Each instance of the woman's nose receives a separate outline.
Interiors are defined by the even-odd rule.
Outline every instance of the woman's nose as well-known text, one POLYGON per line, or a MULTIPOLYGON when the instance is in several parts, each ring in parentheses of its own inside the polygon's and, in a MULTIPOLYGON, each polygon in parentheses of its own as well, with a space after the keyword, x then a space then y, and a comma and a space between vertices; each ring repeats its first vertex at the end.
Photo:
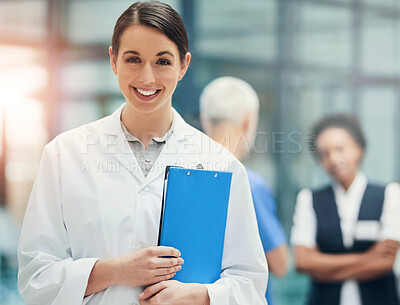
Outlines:
POLYGON ((155 82, 155 78, 153 69, 152 69, 151 65, 145 65, 143 68, 142 72, 140 76, 140 81, 144 84, 150 84, 155 82))
POLYGON ((332 165, 336 165, 341 162, 341 154, 337 152, 333 152, 330 156, 330 162, 332 165))

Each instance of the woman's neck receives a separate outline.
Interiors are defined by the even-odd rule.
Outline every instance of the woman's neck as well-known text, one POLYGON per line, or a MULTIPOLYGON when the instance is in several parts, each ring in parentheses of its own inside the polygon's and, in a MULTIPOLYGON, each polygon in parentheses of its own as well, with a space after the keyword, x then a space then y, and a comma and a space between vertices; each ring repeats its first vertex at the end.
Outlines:
POLYGON ((339 181, 339 183, 343 188, 346 192, 347 192, 355 180, 357 176, 358 172, 356 172, 356 173, 352 175, 352 176, 347 179, 343 181, 339 181))
POLYGON ((211 138, 222 145, 226 148, 240 160, 241 160, 245 157, 246 153, 245 147, 248 145, 247 140, 242 131, 240 127, 236 124, 226 121, 228 122, 223 122, 213 127, 210 133, 211 138))
POLYGON ((173 118, 173 113, 171 105, 166 109, 159 109, 156 111, 149 113, 139 113, 134 109, 127 103, 121 114, 121 120, 124 125, 130 133, 136 137, 143 143, 146 148, 152 138, 157 137, 162 137, 169 129, 171 125, 173 118))

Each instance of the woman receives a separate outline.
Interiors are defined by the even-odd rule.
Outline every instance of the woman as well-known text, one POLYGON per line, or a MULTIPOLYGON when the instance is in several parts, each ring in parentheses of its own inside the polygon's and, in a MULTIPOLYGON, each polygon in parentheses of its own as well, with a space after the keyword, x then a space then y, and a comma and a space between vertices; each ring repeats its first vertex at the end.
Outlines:
POLYGON ((358 121, 352 116, 341 114, 326 117, 316 124, 312 131, 316 138, 311 144, 322 167, 332 178, 333 184, 319 190, 311 191, 307 189, 301 191, 298 196, 292 232, 292 243, 295 247, 296 266, 299 271, 310 275, 313 280, 308 304, 347 305, 399 304, 392 268, 399 245, 400 237, 400 226, 398 221, 400 214, 400 186, 394 183, 384 186, 371 183, 359 169, 366 147, 366 142, 358 121))
POLYGON ((109 51, 110 61, 126 103, 110 116, 59 135, 45 147, 39 171, 29 202, 22 230, 19 248, 19 289, 27 304, 198 304, 265 304, 264 295, 266 287, 266 264, 258 234, 250 190, 244 168, 234 157, 197 130, 187 124, 171 106, 171 99, 177 84, 184 76, 190 62, 186 30, 180 17, 170 6, 159 2, 137 2, 128 8, 117 21, 109 51), (187 284, 171 280, 184 262, 178 249, 167 247, 156 247, 157 243, 164 170, 168 164, 194 168, 200 163, 206 169, 231 171, 233 175, 222 264, 221 278, 211 285, 187 284))

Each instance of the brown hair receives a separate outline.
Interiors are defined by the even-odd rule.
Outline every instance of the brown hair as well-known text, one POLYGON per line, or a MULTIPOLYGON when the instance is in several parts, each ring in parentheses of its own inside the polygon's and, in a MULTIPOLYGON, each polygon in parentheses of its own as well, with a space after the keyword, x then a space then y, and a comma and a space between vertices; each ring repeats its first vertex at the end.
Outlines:
POLYGON ((117 56, 119 51, 120 43, 120 39, 126 28, 132 25, 141 25, 157 29, 164 34, 177 46, 181 62, 184 62, 185 56, 189 49, 187 33, 186 29, 182 20, 178 13, 169 5, 158 1, 144 2, 139 1, 131 5, 118 19, 115 25, 112 40, 112 45, 113 55, 117 56))

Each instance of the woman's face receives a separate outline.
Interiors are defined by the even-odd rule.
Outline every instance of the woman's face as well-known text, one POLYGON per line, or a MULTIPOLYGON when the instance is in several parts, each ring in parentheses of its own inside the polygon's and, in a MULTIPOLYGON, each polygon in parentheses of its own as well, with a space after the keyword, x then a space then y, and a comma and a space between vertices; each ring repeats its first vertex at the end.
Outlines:
POLYGON ((358 172, 359 164, 363 155, 363 151, 350 134, 344 129, 337 127, 331 127, 323 131, 318 137, 316 143, 319 158, 322 165, 326 172, 341 184, 348 187, 353 181, 358 172))
POLYGON ((133 107, 135 111, 143 114, 166 110, 171 107, 171 99, 177 85, 177 82, 182 79, 186 72, 190 61, 190 53, 186 54, 184 63, 181 62, 178 50, 176 45, 162 33, 156 29, 139 25, 132 25, 125 30, 121 37, 120 42, 119 54, 114 56, 112 53, 112 48, 109 49, 111 66, 118 79, 119 86, 129 106, 133 107))

